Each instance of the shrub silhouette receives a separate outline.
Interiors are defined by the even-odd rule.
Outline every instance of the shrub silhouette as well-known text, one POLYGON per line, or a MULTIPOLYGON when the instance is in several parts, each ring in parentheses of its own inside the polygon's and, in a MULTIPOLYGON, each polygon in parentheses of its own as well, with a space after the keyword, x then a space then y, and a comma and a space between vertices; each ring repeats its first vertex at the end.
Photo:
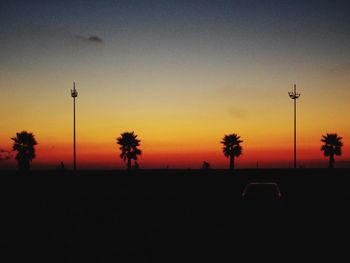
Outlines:
POLYGON ((338 137, 338 136, 336 133, 332 134, 328 134, 328 132, 326 136, 322 135, 323 138, 320 140, 325 144, 321 146, 321 151, 323 151, 325 156, 328 157, 329 157, 329 168, 333 168, 334 166, 334 157, 335 155, 339 156, 342 154, 341 149, 341 148, 343 145, 342 141, 341 143, 342 137, 338 137))
POLYGON ((203 161, 202 165, 202 169, 205 170, 206 170, 210 169, 210 165, 211 166, 209 162, 205 161, 203 161))
POLYGON ((235 166, 234 161, 235 161, 235 157, 239 157, 242 153, 242 148, 239 144, 243 142, 238 135, 233 133, 234 134, 225 135, 221 142, 224 145, 223 150, 225 157, 230 158, 230 169, 233 170, 235 166))
POLYGON ((23 131, 19 133, 16 133, 16 137, 11 138, 14 142, 13 147, 13 151, 17 151, 15 158, 17 161, 19 170, 29 170, 31 161, 35 158, 35 150, 34 146, 38 144, 37 143, 35 139, 33 134, 25 131, 23 131))
POLYGON ((6 150, 0 149, 0 161, 5 160, 10 160, 8 159, 12 158, 11 152, 6 150))
POLYGON ((121 154, 120 155, 124 162, 127 161, 127 169, 130 170, 131 168, 131 160, 137 160, 137 156, 141 154, 141 150, 137 148, 140 144, 140 140, 137 139, 137 135, 132 132, 125 132, 121 134, 121 136, 116 139, 118 144, 120 145, 121 154))

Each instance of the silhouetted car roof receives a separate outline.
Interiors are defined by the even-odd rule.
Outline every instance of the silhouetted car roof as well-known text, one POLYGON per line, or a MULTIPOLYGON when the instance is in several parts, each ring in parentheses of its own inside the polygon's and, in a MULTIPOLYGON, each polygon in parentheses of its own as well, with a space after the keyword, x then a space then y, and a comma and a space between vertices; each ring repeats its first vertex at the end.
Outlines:
POLYGON ((247 184, 242 193, 242 198, 249 200, 264 201, 280 199, 282 198, 282 194, 276 182, 252 182, 247 184))

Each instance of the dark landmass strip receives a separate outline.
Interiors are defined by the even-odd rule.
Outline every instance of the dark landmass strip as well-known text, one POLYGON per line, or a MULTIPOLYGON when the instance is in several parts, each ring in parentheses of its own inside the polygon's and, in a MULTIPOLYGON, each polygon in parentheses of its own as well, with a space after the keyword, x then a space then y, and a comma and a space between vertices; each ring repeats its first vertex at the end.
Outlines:
POLYGON ((115 171, 32 171, 26 174, 13 171, 1 171, 0 184, 1 233, 0 238, 1 245, 14 255, 19 251, 27 256, 43 261, 95 261, 105 262, 112 257, 126 256, 132 260, 158 260, 178 262, 183 258, 193 257, 197 261, 210 259, 214 262, 219 261, 218 257, 235 256, 230 252, 236 242, 249 245, 270 242, 334 242, 349 237, 350 169, 248 169, 235 171, 221 170, 157 170, 115 171), (242 191, 249 182, 277 182, 283 198, 277 200, 260 198, 252 200, 242 198, 242 191))

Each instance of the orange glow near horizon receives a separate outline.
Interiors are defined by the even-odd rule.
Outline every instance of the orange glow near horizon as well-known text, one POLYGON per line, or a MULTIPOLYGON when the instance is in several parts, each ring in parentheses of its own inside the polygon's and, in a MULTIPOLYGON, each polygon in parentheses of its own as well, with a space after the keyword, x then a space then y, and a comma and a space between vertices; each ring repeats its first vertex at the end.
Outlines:
MULTIPOLYGON (((201 102, 195 107, 184 106, 177 108, 175 104, 170 108, 164 105, 151 105, 147 108, 148 102, 135 111, 123 110, 118 109, 124 103, 109 105, 101 104, 104 109, 109 109, 104 113, 98 106, 94 107, 94 101, 85 95, 83 88, 77 101, 77 168, 124 169, 125 165, 119 157, 120 151, 115 141, 120 133, 126 131, 135 131, 141 141, 142 155, 139 162, 141 168, 200 168, 203 161, 208 161, 213 168, 228 168, 228 159, 224 157, 220 141, 225 134, 236 133, 242 138, 243 155, 236 160, 236 168, 273 167, 291 167, 293 160, 293 113, 292 103, 287 94, 282 93, 268 102, 250 102, 251 108, 245 110, 245 114, 238 112, 227 112, 221 107, 222 102, 215 102, 218 98, 207 99, 207 105, 213 105, 205 110, 201 102), (275 101, 283 100, 282 104, 275 101)), ((54 99, 51 106, 45 101, 38 106, 38 102, 28 109, 17 108, 15 117, 5 119, 8 125, 1 130, 1 149, 11 149, 12 145, 11 137, 21 130, 33 132, 38 142, 36 158, 33 162, 33 167, 56 167, 62 161, 71 168, 73 150, 72 141, 72 102, 69 97, 69 91, 65 90, 61 93, 64 109, 54 99), (40 110, 47 107, 46 111, 40 110)), ((303 94, 298 103, 298 165, 306 167, 327 166, 327 160, 320 151, 322 134, 336 132, 344 139, 343 156, 335 158, 345 165, 350 157, 348 145, 350 138, 350 124, 345 121, 347 117, 342 105, 334 104, 333 112, 337 112, 337 118, 321 109, 317 102, 311 102, 308 106, 305 101, 310 99, 307 94, 303 94)), ((14 161, 2 161, 0 165, 16 167, 14 161)), ((345 103, 341 97, 338 104, 345 103)), ((231 105, 226 100, 224 104, 231 105)))
MULTIPOLYGON (((211 141, 200 140, 190 143, 182 144, 178 141, 169 142, 159 141, 151 143, 144 142, 140 136, 142 153, 138 161, 141 168, 148 169, 154 168, 159 169, 173 168, 174 169, 199 169, 204 161, 208 161, 213 169, 224 169, 228 167, 229 160, 225 158, 222 152, 222 145, 218 142, 221 140, 211 141), (201 145, 200 142, 206 142, 201 145)), ((243 148, 243 154, 236 161, 236 168, 269 168, 292 167, 293 161, 293 150, 292 145, 289 141, 289 148, 277 143, 275 148, 271 148, 265 143, 250 142, 245 140, 242 144, 243 148)), ((100 143, 79 142, 77 146, 77 165, 79 169, 125 169, 125 163, 119 158, 120 151, 114 140, 109 143, 104 142, 100 143)), ((64 162, 65 166, 70 169, 72 166, 72 144, 67 142, 55 145, 53 142, 48 143, 40 141, 38 137, 39 144, 36 148, 36 158, 33 162, 33 168, 39 168, 54 169, 59 166, 60 162, 64 162)), ((308 143, 306 147, 298 147, 298 166, 307 167, 326 167, 328 159, 323 156, 320 150, 321 143, 308 143)), ((340 157, 336 157, 336 162, 340 168, 347 165, 348 156, 346 143, 343 150, 344 154, 340 157)), ((1 163, 7 167, 15 167, 16 163, 12 160, 1 163)), ((12 144, 8 144, 6 149, 10 148, 12 144)))

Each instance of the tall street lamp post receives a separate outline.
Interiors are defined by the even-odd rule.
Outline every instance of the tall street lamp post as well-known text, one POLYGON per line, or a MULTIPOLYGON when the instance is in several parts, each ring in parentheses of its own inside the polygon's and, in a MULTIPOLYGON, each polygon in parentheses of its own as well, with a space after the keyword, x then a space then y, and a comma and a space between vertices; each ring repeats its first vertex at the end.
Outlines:
POLYGON ((73 156, 74 154, 73 161, 73 168, 75 172, 76 170, 76 124, 75 107, 75 99, 77 98, 78 94, 77 90, 75 88, 75 81, 73 84, 73 89, 71 91, 71 95, 73 99, 73 145, 73 156))
POLYGON ((288 92, 290 98, 294 100, 294 168, 298 167, 297 166, 297 161, 296 144, 296 111, 296 102, 298 98, 299 98, 301 94, 296 92, 296 86, 294 83, 294 92, 288 92))

